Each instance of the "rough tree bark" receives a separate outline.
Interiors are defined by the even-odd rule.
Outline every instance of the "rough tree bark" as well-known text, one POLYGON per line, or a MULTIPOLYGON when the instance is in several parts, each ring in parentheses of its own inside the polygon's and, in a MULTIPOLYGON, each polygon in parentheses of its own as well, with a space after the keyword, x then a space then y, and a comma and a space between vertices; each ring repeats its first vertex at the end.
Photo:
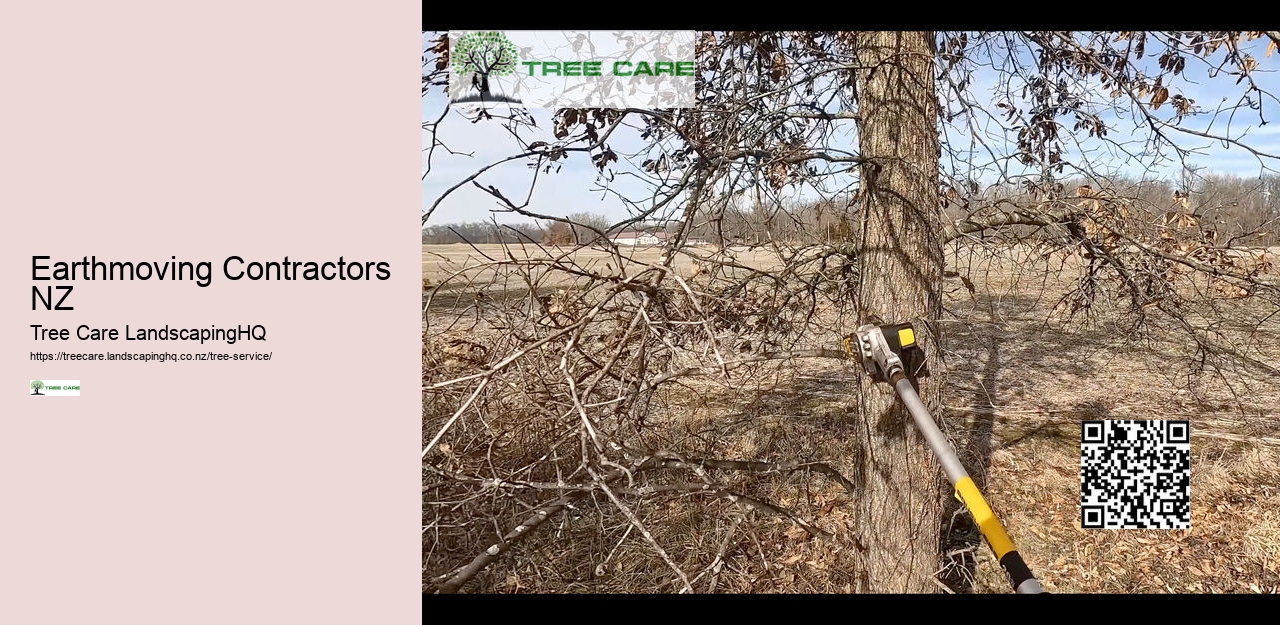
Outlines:
MULTIPOLYGON (((868 160, 861 167, 863 205, 861 271, 859 295, 860 322, 913 322, 930 363, 938 363, 937 325, 941 307, 943 264, 938 176, 939 150, 934 82, 933 32, 864 32, 857 35, 857 70, 855 76, 859 108, 858 130, 861 155, 868 160)), ((863 381, 858 447, 853 457, 854 471, 865 492, 857 504, 856 531, 865 562, 859 573, 861 592, 936 592, 939 588, 931 579, 939 565, 938 530, 941 518, 940 475, 938 465, 890 387, 863 381)), ((935 415, 939 402, 938 387, 926 378, 920 382, 920 396, 935 415)))

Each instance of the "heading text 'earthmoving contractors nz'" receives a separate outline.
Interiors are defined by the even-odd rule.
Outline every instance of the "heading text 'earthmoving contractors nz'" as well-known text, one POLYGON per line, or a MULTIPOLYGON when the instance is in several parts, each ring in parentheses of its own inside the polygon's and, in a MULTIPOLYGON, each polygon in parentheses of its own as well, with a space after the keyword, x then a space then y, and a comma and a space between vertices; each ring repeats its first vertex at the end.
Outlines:
MULTIPOLYGON (((174 255, 170 260, 158 262, 139 262, 101 261, 95 256, 85 256, 81 260, 49 262, 50 256, 32 256, 32 280, 39 282, 122 280, 190 281, 201 287, 208 287, 213 280, 212 262, 179 261, 174 255)), ((282 261, 247 261, 240 255, 226 257, 222 264, 223 274, 230 281, 348 281, 388 280, 391 276, 389 263, 384 261, 349 261, 340 255, 336 261, 291 261, 287 255, 282 261)), ((34 285, 32 289, 32 310, 42 309, 57 311, 76 310, 67 299, 74 287, 70 285, 48 286, 34 285)))

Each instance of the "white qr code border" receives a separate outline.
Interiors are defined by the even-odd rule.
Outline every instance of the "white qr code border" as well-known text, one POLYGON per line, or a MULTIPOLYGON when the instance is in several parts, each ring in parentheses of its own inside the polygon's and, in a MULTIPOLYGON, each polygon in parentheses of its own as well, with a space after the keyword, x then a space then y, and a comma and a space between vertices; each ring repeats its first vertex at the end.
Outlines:
POLYGON ((1189 503, 1190 423, 1185 420, 1163 420, 1110 419, 1081 421, 1080 520, 1082 529, 1190 529, 1189 503))

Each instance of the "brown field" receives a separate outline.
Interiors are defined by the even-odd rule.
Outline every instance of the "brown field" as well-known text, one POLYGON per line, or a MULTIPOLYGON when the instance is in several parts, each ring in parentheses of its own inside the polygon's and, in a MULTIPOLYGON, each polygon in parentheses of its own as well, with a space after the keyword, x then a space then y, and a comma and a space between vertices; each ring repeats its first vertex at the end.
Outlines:
MULTIPOLYGON (((1191 347, 1173 331, 1139 343, 1127 341, 1108 324, 1104 309, 1092 323, 1066 325, 1049 314, 1064 285, 1062 266, 1012 253, 1002 257, 948 256, 948 269, 959 269, 976 287, 972 294, 957 282, 947 280, 944 362, 930 364, 943 387, 942 425, 1033 571, 1050 592, 1169 593, 1274 593, 1280 591, 1280 381, 1266 371, 1245 367, 1200 376, 1188 375, 1191 347), (1080 421, 1093 419, 1188 419, 1191 424, 1191 530, 1083 530, 1080 523, 1080 421)), ((711 439, 726 455, 742 459, 821 458, 823 440, 838 435, 857 372, 841 361, 813 359, 754 369, 750 378, 704 379, 666 391, 656 404, 676 429, 711 439)), ((724 552, 725 578, 716 592, 847 592, 850 587, 840 568, 844 556, 780 519, 735 545, 713 544, 724 520, 702 517, 691 501, 671 503, 668 519, 647 521, 671 541, 687 540, 688 551, 724 552)), ((524 544, 518 561, 476 578, 469 592, 671 592, 670 571, 639 555, 649 547, 635 538, 602 547, 613 558, 601 563, 580 563, 557 551, 554 536, 524 544), (575 576, 563 573, 584 567, 595 571, 575 576)), ((945 556, 938 583, 950 592, 1007 593, 1009 584, 964 512, 957 512, 938 530, 945 556)), ((844 521, 835 488, 809 476, 772 477, 760 494, 812 510, 815 524, 835 532, 844 521)), ((479 253, 466 245, 423 246, 423 278, 434 287, 460 269, 484 262, 479 253)), ((438 289, 427 315, 450 315, 474 295, 475 287, 465 282, 438 289)), ((1259 361, 1280 364, 1280 315, 1254 332, 1265 351, 1250 354, 1259 361)), ((604 252, 580 252, 599 273, 618 270, 604 252)), ((641 265, 658 261, 658 250, 639 250, 631 262, 641 265)), ((757 252, 742 259, 743 265, 763 267, 774 261, 757 252)), ((461 273, 474 281, 492 277, 482 266, 461 273)), ((693 273, 693 262, 683 257, 676 266, 684 277, 693 273)), ((481 253, 502 258, 502 246, 480 246, 481 253)), ((831 328, 832 342, 850 328, 831 328)), ((561 282, 538 285, 548 289, 572 287, 561 282)))

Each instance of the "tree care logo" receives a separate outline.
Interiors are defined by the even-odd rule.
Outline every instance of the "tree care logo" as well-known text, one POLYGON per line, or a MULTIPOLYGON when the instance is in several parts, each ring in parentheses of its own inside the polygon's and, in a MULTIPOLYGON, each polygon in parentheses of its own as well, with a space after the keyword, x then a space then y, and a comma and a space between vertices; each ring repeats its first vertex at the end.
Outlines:
POLYGON ((501 82, 492 79, 513 75, 517 64, 517 48, 503 33, 491 31, 477 31, 461 36, 451 48, 451 70, 461 76, 470 76, 468 94, 451 99, 455 103, 520 103, 519 99, 493 89, 501 82))
POLYGON ((29 381, 28 387, 30 391, 29 395, 34 396, 80 396, 80 380, 44 380, 34 379, 29 381))
POLYGON ((533 108, 680 108, 693 106, 696 69, 693 31, 450 31, 448 96, 453 104, 498 108, 521 106, 533 108))

